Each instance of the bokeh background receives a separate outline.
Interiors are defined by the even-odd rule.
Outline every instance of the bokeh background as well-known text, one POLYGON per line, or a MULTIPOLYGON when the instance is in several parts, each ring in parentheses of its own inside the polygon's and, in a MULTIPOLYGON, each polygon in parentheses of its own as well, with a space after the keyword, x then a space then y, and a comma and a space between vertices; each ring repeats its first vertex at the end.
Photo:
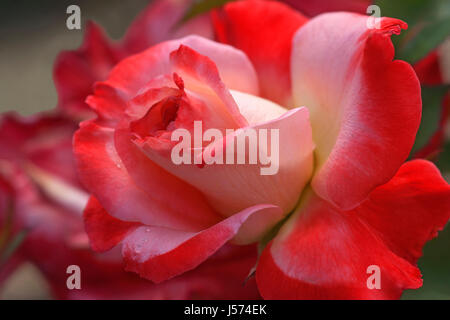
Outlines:
MULTIPOLYGON (((28 1, 22 0, 1 0, 0 5, 0 112, 14 110, 26 116, 41 111, 56 107, 57 98, 52 78, 52 71, 54 59, 60 51, 78 48, 83 38, 84 26, 88 20, 94 20, 103 27, 112 39, 119 39, 135 16, 148 4, 147 0, 122 1, 118 0, 81 0, 77 1, 55 0, 28 1), (66 26, 66 8, 72 4, 77 4, 81 7, 82 30, 68 30, 66 26)), ((431 241, 426 245, 423 258, 418 262, 423 274, 424 284, 421 289, 405 292, 403 299, 450 299, 450 228, 446 228, 438 238, 431 241)), ((25 264, 10 278, 0 292, 0 299, 45 299, 50 297, 48 288, 44 279, 36 268, 29 264, 25 264)), ((394 17, 403 18, 409 23, 408 18, 415 19, 421 16, 420 7, 413 6, 421 0, 410 0, 404 7, 404 11, 394 8, 400 16, 394 17)), ((449 82, 450 76, 450 44, 448 40, 437 48, 443 57, 441 60, 444 76, 449 82)), ((380 1, 383 16, 391 10, 389 1, 380 1)), ((450 159, 441 160, 443 167, 448 167, 450 159)), ((444 172, 448 181, 450 176, 448 172, 444 172)), ((447 139, 450 134, 447 127, 447 139)), ((390 0, 391 3, 398 0, 390 0)))

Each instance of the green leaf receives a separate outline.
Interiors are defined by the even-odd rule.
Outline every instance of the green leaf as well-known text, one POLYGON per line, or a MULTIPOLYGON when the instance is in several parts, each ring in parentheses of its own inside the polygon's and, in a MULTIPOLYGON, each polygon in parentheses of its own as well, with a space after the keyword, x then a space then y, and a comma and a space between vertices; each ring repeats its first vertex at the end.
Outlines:
POLYGON ((442 109, 442 104, 444 96, 449 90, 450 86, 446 85, 440 86, 431 86, 433 87, 423 86, 422 89, 422 117, 421 122, 416 138, 415 143, 412 149, 411 154, 413 154, 425 146, 430 140, 434 133, 438 130, 442 109))
POLYGON ((197 16, 207 12, 215 8, 221 7, 227 3, 236 0, 197 0, 192 4, 183 17, 180 21, 179 24, 180 24, 184 23, 193 18, 197 16))

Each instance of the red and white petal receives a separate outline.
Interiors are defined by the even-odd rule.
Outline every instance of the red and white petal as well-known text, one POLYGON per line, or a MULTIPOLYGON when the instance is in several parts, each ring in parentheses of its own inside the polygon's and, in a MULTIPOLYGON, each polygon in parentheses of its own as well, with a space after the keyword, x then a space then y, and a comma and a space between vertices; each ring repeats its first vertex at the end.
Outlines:
POLYGON ((161 282, 195 268, 207 259, 227 242, 235 236, 244 222, 251 216, 259 211, 268 208, 264 205, 258 205, 246 209, 216 224, 209 228, 197 233, 186 232, 163 228, 142 226, 138 228, 127 236, 124 240, 122 250, 127 271, 132 271, 137 273, 141 276, 156 283, 161 282))
POLYGON ((209 226, 212 221, 217 221, 210 217, 214 214, 201 202, 196 202, 197 198, 179 197, 170 191, 174 185, 181 189, 179 180, 164 171, 149 161, 144 164, 140 163, 139 165, 146 165, 146 169, 151 170, 150 175, 159 177, 157 189, 154 183, 149 182, 148 185, 154 186, 151 193, 148 189, 142 189, 132 178, 127 170, 127 166, 134 161, 141 161, 133 158, 134 153, 130 153, 125 166, 123 161, 118 154, 115 145, 113 129, 102 127, 91 121, 82 123, 74 138, 74 151, 80 180, 91 193, 112 216, 118 219, 131 222, 138 222, 149 225, 197 231, 209 226))
POLYGON ((218 41, 229 44, 245 52, 252 62, 258 73, 261 97, 274 101, 286 107, 293 107, 291 94, 290 61, 293 34, 308 20, 303 15, 284 4, 273 1, 259 1, 254 0, 234 2, 225 5, 223 9, 214 13, 213 18, 216 35, 218 41))
POLYGON ((275 238, 265 249, 259 261, 256 274, 259 290, 264 298, 289 299, 398 299, 404 289, 418 288, 422 285, 421 275, 415 264, 425 243, 436 235, 438 230, 442 229, 450 217, 450 187, 443 179, 434 165, 425 161, 419 160, 406 163, 391 181, 373 191, 367 200, 354 210, 344 212, 334 207, 311 191, 303 198, 299 208, 283 227, 275 238), (367 282, 373 272, 367 269, 371 266, 379 267, 381 288, 369 289, 367 282))
POLYGON ((86 232, 88 235, 91 247, 94 251, 101 252, 110 250, 122 241, 126 235, 134 230, 141 225, 141 223, 124 221, 118 219, 108 214, 104 208, 100 204, 96 198, 91 196, 84 211, 83 216, 86 232))
POLYGON ((280 117, 288 111, 288 110, 273 102, 257 96, 252 95, 238 91, 230 90, 230 92, 237 104, 240 112, 244 118, 245 118, 249 125, 256 125, 273 120, 280 117))
MULTIPOLYGON (((217 68, 214 62, 206 56, 200 54, 187 46, 181 45, 178 49, 170 54, 170 59, 173 70, 182 78, 186 89, 194 92, 203 98, 207 97, 215 108, 215 116, 222 119, 231 118, 229 122, 236 123, 232 126, 227 128, 242 127, 248 124, 244 117, 240 113, 237 105, 224 83, 221 79, 217 68)), ((229 78, 242 79, 240 73, 230 74, 228 76, 229 78)), ((235 80, 229 83, 236 83, 235 80)))
POLYGON ((258 94, 258 86, 256 73, 250 61, 244 53, 230 46, 225 45, 197 36, 189 36, 181 39, 164 42, 156 45, 141 53, 129 57, 121 61, 112 71, 109 78, 105 83, 117 89, 129 100, 138 94, 140 89, 146 87, 147 83, 153 79, 159 76, 171 73, 170 53, 179 49, 180 45, 187 46, 212 60, 216 65, 222 80, 229 89, 239 90, 253 94, 258 94))
POLYGON ((379 29, 369 29, 367 16, 348 13, 330 13, 314 18, 297 32, 293 40, 292 63, 292 75, 294 100, 296 104, 305 106, 310 110, 314 141, 316 145, 317 169, 312 181, 313 190, 321 197, 343 209, 351 209, 360 204, 374 188, 389 181, 407 157, 412 147, 420 123, 421 109, 420 84, 411 66, 403 61, 393 60, 394 49, 389 36, 408 26, 400 20, 382 17, 379 29))
POLYGON ((267 205, 258 205, 248 208, 229 217, 210 227, 198 232, 192 232, 125 222, 110 216, 93 197, 92 197, 84 214, 86 229, 94 249, 105 251, 122 242, 122 252, 127 270, 135 272, 145 278, 158 283, 195 268, 207 259, 238 233, 242 225, 254 215, 271 209, 275 206, 267 205))

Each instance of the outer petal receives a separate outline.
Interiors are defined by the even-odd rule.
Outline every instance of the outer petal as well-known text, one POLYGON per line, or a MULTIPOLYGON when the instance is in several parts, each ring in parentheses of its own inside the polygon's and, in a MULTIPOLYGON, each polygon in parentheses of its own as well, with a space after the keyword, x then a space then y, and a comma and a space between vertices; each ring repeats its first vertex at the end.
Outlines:
POLYGON ((373 191, 368 200, 352 211, 346 212, 340 211, 318 197, 311 191, 304 199, 299 208, 263 253, 260 259, 257 270, 257 280, 260 291, 264 298, 311 299, 388 299, 399 298, 404 289, 421 287, 420 271, 414 266, 425 242, 436 236, 438 230, 442 229, 450 217, 450 187, 442 178, 434 165, 426 161, 418 160, 404 164, 391 181, 373 191), (380 267, 381 289, 368 289, 367 281, 371 273, 367 274, 367 268, 373 265, 380 267))
POLYGON ((130 54, 133 54, 144 50, 151 46, 164 41, 194 34, 207 38, 212 38, 213 34, 212 25, 209 16, 205 14, 194 18, 185 23, 178 25, 189 6, 193 2, 190 0, 155 0, 136 18, 128 29, 122 43, 123 50, 130 54))
POLYGON ((339 207, 346 209, 353 208, 366 198, 372 189, 388 181, 407 157, 412 147, 419 126, 421 110, 420 84, 411 66, 402 61, 392 61, 394 52, 390 37, 391 33, 399 33, 401 28, 406 28, 406 24, 399 20, 383 18, 380 29, 368 29, 366 16, 347 13, 333 13, 319 16, 300 29, 295 36, 292 55, 292 73, 294 98, 297 105, 305 105, 310 111, 313 130, 313 138, 316 144, 317 171, 312 181, 312 186, 318 195, 339 207))
POLYGON ((127 234, 141 225, 135 222, 130 222, 119 220, 108 214, 95 197, 90 197, 90 198, 84 211, 83 217, 84 219, 86 232, 89 236, 91 248, 95 251, 100 252, 110 250, 119 243, 120 243, 127 234))
POLYGON ((281 3, 273 1, 259 1, 254 0, 229 3, 220 11, 213 14, 216 36, 220 42, 230 44, 246 53, 254 65, 258 74, 261 96, 285 106, 292 107, 291 90, 291 80, 289 76, 290 66, 290 59, 293 34, 308 20, 298 12, 281 3))
POLYGON ((123 241, 122 252, 128 271, 133 271, 145 278, 158 283, 195 268, 209 257, 237 234, 243 223, 253 215, 274 208, 269 205, 259 205, 248 208, 200 232, 183 231, 140 224, 132 224, 113 218, 102 208, 98 202, 91 198, 90 202, 85 211, 84 216, 88 234, 93 244, 94 249, 106 250, 123 241))

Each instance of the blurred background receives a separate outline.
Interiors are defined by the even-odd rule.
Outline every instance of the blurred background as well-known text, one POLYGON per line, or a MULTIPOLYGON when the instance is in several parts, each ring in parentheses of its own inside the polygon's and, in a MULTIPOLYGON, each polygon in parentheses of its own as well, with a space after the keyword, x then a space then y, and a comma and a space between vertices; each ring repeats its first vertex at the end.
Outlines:
MULTIPOLYGON (((76 1, 56 0, 27 1, 23 0, 2 0, 0 4, 0 112, 14 110, 26 116, 40 111, 52 109, 56 106, 57 98, 52 78, 52 71, 54 59, 60 51, 78 48, 82 42, 86 21, 95 20, 112 39, 119 39, 133 19, 150 1, 144 0, 123 1, 117 0, 76 1), (67 8, 72 3, 81 7, 82 30, 68 30, 66 26, 67 8)), ((405 43, 404 36, 395 40, 399 56, 412 64, 417 62, 432 50, 439 52, 441 72, 445 83, 449 84, 450 74, 450 44, 448 40, 448 34, 450 19, 448 1, 388 0, 375 2, 381 7, 381 15, 402 18, 412 26, 429 23, 427 32, 419 32, 420 39, 405 43), (448 4, 442 7, 443 2, 448 4)), ((405 292, 403 299, 450 299, 450 228, 446 228, 438 238, 431 241, 426 245, 423 258, 418 263, 423 274, 424 284, 421 289, 405 292)), ((45 299, 50 297, 47 285, 37 269, 30 264, 25 264, 10 277, 0 292, 0 299, 45 299)), ((424 117, 429 123, 423 123, 421 139, 427 140, 437 125, 437 115, 442 103, 442 96, 435 94, 433 90, 424 89, 424 117)), ((449 180, 450 161, 448 143, 450 132, 447 121, 446 133, 447 148, 440 157, 435 159, 449 180)), ((305 1, 289 0, 290 4, 300 9, 305 1)), ((360 4, 367 6, 368 1, 356 1, 360 4)))

